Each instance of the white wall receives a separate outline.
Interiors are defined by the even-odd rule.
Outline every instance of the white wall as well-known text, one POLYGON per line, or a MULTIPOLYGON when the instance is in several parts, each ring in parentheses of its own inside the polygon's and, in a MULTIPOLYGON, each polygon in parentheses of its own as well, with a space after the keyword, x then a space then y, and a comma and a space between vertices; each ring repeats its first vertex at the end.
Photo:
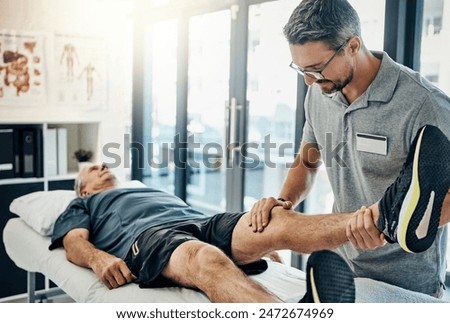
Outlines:
MULTIPOLYGON (((132 6, 131 1, 121 0, 0 0, 0 30, 13 30, 19 32, 35 32, 44 33, 45 37, 44 55, 47 63, 46 69, 47 99, 45 103, 37 105, 0 105, 0 123, 7 122, 21 123, 44 122, 62 123, 67 122, 101 121, 99 132, 99 143, 100 153, 102 145, 109 142, 117 142, 123 146, 123 137, 126 127, 129 126, 131 113, 132 51, 132 23, 131 18, 132 6), (107 97, 105 109, 90 110, 77 106, 63 106, 56 103, 54 90, 55 86, 54 67, 48 63, 60 60, 54 58, 54 33, 60 33, 69 35, 102 37, 106 40, 107 52, 107 97)), ((119 178, 123 178, 130 170, 118 169, 119 178)), ((103 157, 99 156, 100 162, 103 157)))

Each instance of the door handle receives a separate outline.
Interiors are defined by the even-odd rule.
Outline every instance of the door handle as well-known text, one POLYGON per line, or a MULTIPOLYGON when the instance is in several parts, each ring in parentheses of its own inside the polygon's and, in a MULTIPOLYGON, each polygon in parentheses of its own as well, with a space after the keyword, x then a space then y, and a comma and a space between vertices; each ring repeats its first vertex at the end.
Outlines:
POLYGON ((226 136, 225 135, 226 140, 225 144, 226 150, 226 157, 227 167, 230 168, 234 167, 240 160, 239 155, 241 152, 242 142, 242 131, 241 127, 242 119, 242 105, 238 105, 236 98, 232 97, 230 101, 226 106, 226 118, 225 122, 226 136))

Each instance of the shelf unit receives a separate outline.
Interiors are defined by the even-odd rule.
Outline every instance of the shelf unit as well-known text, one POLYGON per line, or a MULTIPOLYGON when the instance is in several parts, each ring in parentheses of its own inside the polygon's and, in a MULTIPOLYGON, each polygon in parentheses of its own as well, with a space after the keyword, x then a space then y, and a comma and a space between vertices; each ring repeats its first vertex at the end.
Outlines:
MULTIPOLYGON (((45 122, 23 123, 0 123, 0 129, 4 129, 9 127, 18 128, 25 126, 38 128, 42 131, 41 152, 43 175, 42 177, 13 178, 0 179, 0 231, 2 232, 8 220, 17 216, 9 212, 9 205, 15 198, 32 192, 44 190, 69 189, 73 189, 74 180, 78 171, 77 161, 73 157, 74 151, 81 148, 90 150, 94 153, 93 160, 97 159, 99 155, 99 134, 100 122, 91 121, 83 121, 81 122, 45 122), (48 130, 54 128, 67 128, 67 173, 60 175, 48 176, 47 168, 48 156, 46 156, 46 143, 48 146, 48 130)), ((26 293, 27 289, 26 281, 26 272, 16 266, 9 258, 2 243, 0 246, 0 278, 0 299, 20 294, 26 293)), ((44 276, 38 275, 38 288, 42 288, 46 284, 44 276)))

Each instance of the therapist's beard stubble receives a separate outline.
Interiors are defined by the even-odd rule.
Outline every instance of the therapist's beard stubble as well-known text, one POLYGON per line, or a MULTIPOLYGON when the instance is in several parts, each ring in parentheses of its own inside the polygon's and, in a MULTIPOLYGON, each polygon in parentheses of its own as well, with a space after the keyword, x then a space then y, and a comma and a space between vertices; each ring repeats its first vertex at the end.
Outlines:
POLYGON ((317 80, 316 83, 321 87, 322 93, 327 94, 333 94, 339 91, 342 91, 353 79, 353 71, 351 71, 347 77, 343 82, 334 82, 330 80, 326 79, 317 80))

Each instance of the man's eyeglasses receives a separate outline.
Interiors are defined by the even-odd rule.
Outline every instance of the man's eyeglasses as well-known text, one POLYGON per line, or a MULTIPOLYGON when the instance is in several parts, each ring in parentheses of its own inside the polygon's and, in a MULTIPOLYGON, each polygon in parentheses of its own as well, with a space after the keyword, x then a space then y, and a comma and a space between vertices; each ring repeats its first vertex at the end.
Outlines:
POLYGON ((338 48, 334 54, 325 64, 320 71, 306 71, 302 68, 298 66, 292 61, 291 62, 289 66, 293 69, 299 74, 303 76, 307 76, 313 78, 317 80, 325 79, 325 78, 322 73, 331 62, 336 56, 344 47, 347 44, 348 40, 347 40, 338 48))

